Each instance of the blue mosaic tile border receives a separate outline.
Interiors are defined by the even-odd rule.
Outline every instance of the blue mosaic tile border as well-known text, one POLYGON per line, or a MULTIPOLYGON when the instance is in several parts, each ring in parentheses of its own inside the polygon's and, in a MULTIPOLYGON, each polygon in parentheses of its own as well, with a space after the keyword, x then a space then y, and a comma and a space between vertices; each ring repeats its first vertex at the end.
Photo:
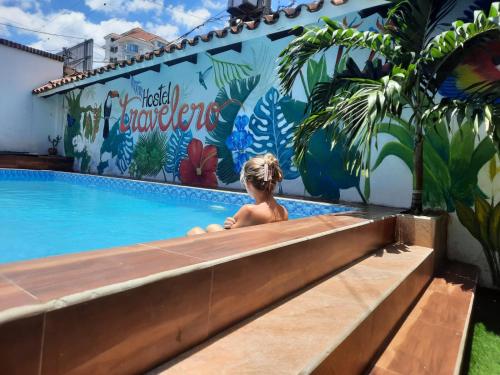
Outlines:
MULTIPOLYGON (((122 178, 110 177, 63 172, 28 170, 0 169, 0 180, 15 180, 60 181, 82 185, 105 190, 117 190, 135 195, 154 196, 158 198, 181 200, 201 200, 221 204, 241 205, 254 202, 246 193, 231 192, 216 190, 175 185, 156 182, 140 181, 122 178)), ((351 211, 356 211, 356 208, 335 204, 321 203, 295 199, 283 198, 277 198, 278 202, 286 207, 292 217, 302 217, 351 211)))

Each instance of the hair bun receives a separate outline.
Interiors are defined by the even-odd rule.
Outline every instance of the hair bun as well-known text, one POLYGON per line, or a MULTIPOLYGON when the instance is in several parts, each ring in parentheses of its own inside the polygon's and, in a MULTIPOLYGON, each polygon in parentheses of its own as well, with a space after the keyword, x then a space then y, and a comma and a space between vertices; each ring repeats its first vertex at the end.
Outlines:
POLYGON ((267 164, 271 171, 271 180, 274 182, 281 182, 283 179, 283 174, 281 169, 279 163, 278 159, 272 154, 270 153, 266 153, 263 158, 264 158, 264 162, 267 164))

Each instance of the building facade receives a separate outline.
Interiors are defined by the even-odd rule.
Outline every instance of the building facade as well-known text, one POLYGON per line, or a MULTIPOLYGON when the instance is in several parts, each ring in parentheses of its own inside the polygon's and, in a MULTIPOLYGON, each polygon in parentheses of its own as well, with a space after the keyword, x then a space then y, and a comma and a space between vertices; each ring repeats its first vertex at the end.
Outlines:
POLYGON ((163 47, 167 45, 168 41, 156 35, 150 33, 140 28, 135 28, 121 34, 112 33, 105 36, 105 60, 111 63, 115 63, 119 61, 128 60, 134 56, 143 54, 163 47))
MULTIPOLYGON (((0 152, 25 152, 47 154, 49 144, 47 138, 49 134, 53 138, 57 135, 64 136, 58 124, 63 119, 55 117, 63 114, 53 105, 46 100, 30 95, 33 87, 49 80, 60 78, 63 74, 63 57, 59 56, 4 39, 0 39, 0 85, 3 94, 0 103, 0 112, 2 116, 0 123, 0 152)), ((62 99, 54 98, 54 102, 59 105, 63 104, 62 99)))

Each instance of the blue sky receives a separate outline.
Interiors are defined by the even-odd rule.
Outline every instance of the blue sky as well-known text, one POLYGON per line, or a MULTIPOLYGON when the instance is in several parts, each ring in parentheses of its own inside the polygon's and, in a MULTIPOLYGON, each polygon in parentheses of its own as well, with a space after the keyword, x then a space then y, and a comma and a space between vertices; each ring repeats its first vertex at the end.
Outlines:
MULTIPOLYGON (((0 0, 0 37, 51 52, 57 52, 66 47, 76 44, 87 38, 93 38, 95 43, 94 52, 95 65, 102 65, 104 57, 104 36, 112 32, 120 33, 139 26, 170 41, 213 17, 220 18, 193 32, 190 36, 223 27, 228 18, 226 11, 227 0, 199 0, 181 1, 159 0, 0 0), (7 25, 19 26, 39 32, 34 32, 8 26, 7 25), (64 36, 47 35, 40 32, 59 34, 64 36)), ((274 0, 275 6, 285 5, 288 0, 274 0)))

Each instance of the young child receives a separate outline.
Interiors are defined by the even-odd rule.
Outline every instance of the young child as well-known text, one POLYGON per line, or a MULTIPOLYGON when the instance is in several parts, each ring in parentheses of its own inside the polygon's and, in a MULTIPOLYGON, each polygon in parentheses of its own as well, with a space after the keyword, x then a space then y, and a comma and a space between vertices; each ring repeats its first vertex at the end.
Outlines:
POLYGON ((204 229, 197 227, 190 230, 187 235, 193 235, 219 231, 226 229, 231 229, 255 225, 288 220, 288 213, 285 207, 278 204, 274 198, 273 193, 277 183, 281 182, 283 178, 283 174, 278 162, 274 155, 269 153, 262 156, 255 157, 247 161, 242 168, 240 179, 241 183, 245 186, 248 194, 255 199, 255 204, 247 204, 241 207, 235 215, 226 219, 223 227, 217 224, 211 224, 204 229))

